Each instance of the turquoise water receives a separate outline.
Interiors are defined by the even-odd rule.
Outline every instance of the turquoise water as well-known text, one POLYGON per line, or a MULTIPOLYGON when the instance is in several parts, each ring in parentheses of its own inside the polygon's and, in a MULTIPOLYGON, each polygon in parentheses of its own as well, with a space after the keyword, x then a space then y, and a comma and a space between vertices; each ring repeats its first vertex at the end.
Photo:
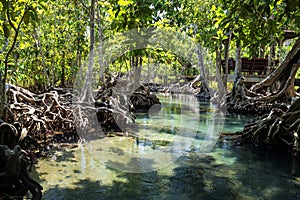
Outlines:
POLYGON ((182 96, 176 98, 166 97, 162 98, 162 110, 158 113, 151 110, 147 113, 139 114, 137 118, 138 130, 128 133, 129 137, 109 137, 101 140, 91 141, 86 145, 67 149, 63 148, 53 153, 52 157, 40 160, 33 175, 44 186, 43 199, 49 199, 300 199, 300 161, 295 161, 287 154, 272 153, 271 150, 261 150, 250 145, 235 146, 230 140, 217 140, 220 132, 232 132, 241 130, 246 122, 253 118, 249 116, 225 115, 217 111, 215 107, 206 103, 198 103, 192 97, 182 96), (296 173, 291 175, 292 170, 296 173))

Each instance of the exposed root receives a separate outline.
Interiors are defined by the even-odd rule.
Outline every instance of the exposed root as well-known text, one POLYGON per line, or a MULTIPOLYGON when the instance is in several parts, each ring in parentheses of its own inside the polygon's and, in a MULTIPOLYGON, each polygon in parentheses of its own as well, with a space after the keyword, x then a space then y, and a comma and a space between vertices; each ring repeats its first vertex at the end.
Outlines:
POLYGON ((63 140, 68 142, 77 140, 76 130, 73 121, 73 113, 70 104, 72 95, 71 93, 67 93, 63 95, 59 95, 57 91, 53 91, 40 94, 35 94, 29 91, 19 87, 13 85, 9 85, 8 95, 10 96, 10 109, 14 116, 14 121, 20 122, 22 129, 22 133, 21 137, 28 135, 45 144, 52 143, 57 132, 59 132, 64 134, 63 140))
POLYGON ((80 137, 84 140, 103 137, 109 132, 114 131, 126 132, 135 128, 135 116, 134 112, 140 109, 148 109, 154 105, 160 105, 159 99, 155 95, 151 94, 141 85, 136 86, 126 79, 118 76, 110 76, 102 87, 92 95, 95 102, 84 102, 80 101, 80 97, 76 96, 70 91, 52 90, 41 94, 35 94, 23 88, 12 85, 8 85, 7 97, 9 96, 11 117, 10 122, 16 121, 20 123, 18 133, 21 138, 31 138, 33 143, 38 142, 42 148, 38 150, 43 151, 48 146, 57 142, 67 142, 65 143, 76 142, 80 137))
POLYGON ((288 149, 294 154, 292 155, 296 155, 300 152, 299 141, 299 136, 298 136, 300 129, 300 110, 297 110, 300 103, 300 99, 297 99, 292 105, 286 112, 276 108, 272 109, 269 115, 253 123, 246 125, 243 131, 243 138, 244 140, 253 142, 257 145, 285 146, 288 149))
POLYGON ((261 82, 254 85, 249 89, 246 88, 243 82, 243 77, 238 77, 235 82, 233 89, 227 96, 227 109, 229 112, 246 113, 267 113, 276 108, 282 109, 285 112, 290 104, 293 97, 295 97, 296 93, 294 89, 294 81, 296 73, 300 66, 300 38, 295 43, 292 49, 286 57, 282 64, 265 79, 261 82))
POLYGON ((179 83, 171 85, 170 85, 167 91, 173 94, 189 94, 194 95, 201 101, 210 101, 210 99, 212 96, 212 91, 208 86, 208 85, 205 81, 201 79, 200 75, 193 80, 194 81, 189 82, 182 86, 181 87, 179 83))

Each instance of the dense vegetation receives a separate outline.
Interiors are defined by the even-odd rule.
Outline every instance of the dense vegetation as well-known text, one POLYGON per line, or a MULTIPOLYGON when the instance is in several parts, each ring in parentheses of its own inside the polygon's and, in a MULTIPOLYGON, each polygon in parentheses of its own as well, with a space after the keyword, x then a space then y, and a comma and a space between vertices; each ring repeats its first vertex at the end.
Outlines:
MULTIPOLYGON (((112 62, 105 63, 99 58, 96 63, 100 65, 103 83, 104 74, 110 74, 114 72, 127 72, 133 69, 145 70, 140 67, 154 63, 158 63, 155 70, 160 76, 148 81, 162 83, 164 78, 172 75, 173 71, 177 71, 181 75, 200 75, 202 81, 206 81, 219 74, 221 67, 220 59, 234 57, 238 60, 242 57, 268 57, 270 61, 276 59, 283 61, 295 41, 287 40, 285 30, 292 30, 294 34, 298 33, 300 24, 299 1, 286 0, 250 1, 228 1, 224 0, 194 1, 183 0, 179 1, 121 0, 104 1, 86 0, 71 1, 21 0, 9 1, 3 0, 0 5, 1 13, 1 33, 0 38, 2 45, 0 57, 1 99, 1 115, 3 119, 6 115, 8 98, 5 91, 5 84, 12 84, 26 88, 36 93, 40 93, 54 87, 72 87, 79 69, 93 54, 107 55, 112 52, 101 52, 102 45, 118 33, 135 29, 154 27, 181 33, 187 35, 197 43, 196 49, 191 51, 198 60, 197 67, 190 66, 190 61, 185 59, 186 56, 160 48, 150 48, 127 51, 112 62)), ((232 85, 227 83, 227 72, 222 81, 220 76, 210 81, 209 86, 219 90, 219 96, 224 96, 223 92, 231 89, 232 85)), ((179 43, 174 45, 178 48, 182 48, 179 43)), ((119 46, 126 45, 126 43, 119 42, 119 46)), ((118 44, 118 37, 116 37, 114 42, 118 44)), ((94 63, 89 59, 89 65, 94 63)))
POLYGON ((74 122, 81 125, 89 114, 83 112, 81 106, 86 103, 95 103, 97 107, 97 117, 111 129, 120 120, 127 125, 127 121, 134 120, 134 112, 136 108, 144 107, 149 108, 150 104, 159 103, 158 99, 150 94, 150 82, 171 85, 169 89, 163 91, 194 93, 201 82, 201 89, 196 91, 207 91, 211 88, 217 91, 214 100, 221 106, 226 102, 228 111, 239 112, 271 113, 261 122, 245 126, 245 137, 260 144, 282 142, 294 147, 294 151, 299 151, 298 134, 300 128, 298 100, 290 109, 291 99, 298 96, 293 85, 295 77, 299 77, 300 33, 300 0, 205 0, 172 0, 109 0, 105 1, 87 0, 58 1, 38 0, 0 0, 0 40, 2 45, 0 51, 0 118, 9 121, 22 121, 21 125, 31 131, 31 135, 41 140, 47 140, 49 129, 57 134, 76 132, 74 122), (167 40, 168 34, 153 37, 154 33, 150 31, 146 34, 141 30, 157 30, 158 28, 166 33, 180 33, 197 45, 189 46, 191 54, 187 55, 188 51, 181 41, 172 40, 172 48, 166 49, 155 47, 131 49, 111 60, 105 60, 105 56, 114 56, 114 50, 130 44, 138 45, 138 37, 123 41, 119 33, 133 33, 161 41, 167 40), (265 81, 256 84, 249 89, 243 85, 240 69, 242 57, 253 58, 268 58, 269 63, 279 59, 277 68, 265 81), (76 79, 83 65, 89 78, 93 78, 89 74, 94 65, 98 66, 97 87, 96 96, 88 96, 89 79, 76 79), (111 97, 112 88, 118 86, 117 81, 125 86, 134 88, 135 93, 128 102, 126 95, 119 98, 111 97), (228 61, 231 56, 236 59, 234 83, 228 83, 228 61), (68 89, 79 83, 83 88, 76 98, 68 89), (78 118, 74 119, 70 107, 71 99, 77 103, 78 118), (193 82, 183 85, 178 75, 195 78, 193 82), (225 73, 221 71, 221 59, 227 60, 225 73), (120 98, 131 108, 128 112, 120 103, 120 98), (280 84, 275 92, 272 87, 276 84, 280 84), (156 75, 150 78, 150 70, 156 75), (182 51, 173 51, 169 49, 179 49, 182 51), (118 113, 116 120, 112 115, 118 113), (155 68, 149 66, 155 62, 155 68), (110 45, 111 49, 102 47, 110 45), (148 84, 140 85, 139 81, 148 84), (134 79, 133 83, 126 81, 134 79), (111 105, 116 106, 112 110, 111 105))
MULTIPOLYGON (((221 79, 221 59, 233 57, 237 60, 235 74, 238 78, 240 57, 254 57, 267 58, 271 61, 277 59, 282 62, 295 43, 295 39, 289 39, 285 30, 291 30, 295 38, 300 28, 299 1, 284 0, 250 1, 228 1, 224 0, 192 1, 183 0, 179 1, 122 0, 100 1, 91 0, 57 1, 35 0, 3 0, 0 5, 1 13, 0 39, 2 44, 0 59, 1 98, 0 115, 2 119, 6 118, 12 98, 21 103, 23 99, 6 96, 7 84, 19 86, 38 94, 56 87, 73 88, 79 68, 86 65, 90 66, 95 64, 100 66, 98 86, 105 85, 105 77, 117 72, 125 73, 132 70, 139 74, 148 72, 148 76, 137 76, 138 81, 144 81, 169 84, 179 81, 178 75, 200 75, 197 80, 186 86, 194 88, 199 80, 216 90, 221 104, 226 92, 232 90, 232 83, 227 83, 227 71, 221 79), (180 33, 186 35, 198 45, 190 46, 192 55, 182 55, 189 51, 181 43, 181 41, 172 40, 173 49, 182 49, 178 51, 154 47, 127 51, 112 61, 103 59, 113 53, 115 48, 126 46, 130 42, 137 43, 134 38, 128 38, 134 41, 121 41, 122 37, 116 37, 116 34, 136 29, 138 34, 142 28, 159 28, 172 33, 180 33), (153 71, 158 75, 149 79, 149 71, 153 71), (112 45, 111 49, 102 47, 107 44, 112 45), (155 63, 155 68, 150 69, 149 64, 155 63), (97 55, 96 60, 90 58, 97 55), (198 62, 191 62, 192 58, 198 62), (172 79, 167 82, 166 78, 172 79)), ((266 88, 266 84, 262 86, 255 86, 253 91, 247 92, 236 91, 236 86, 227 98, 228 109, 239 112, 247 110, 252 111, 257 109, 256 103, 250 103, 253 107, 249 108, 249 102, 244 99, 254 98, 253 93, 266 88), (245 93, 240 104, 236 94, 245 93), (245 94, 251 94, 248 98, 245 94)), ((189 91, 187 87, 179 89, 177 85, 171 92, 178 92, 189 91)), ((280 78, 281 82, 286 82, 288 76, 275 75, 280 78)), ((270 86, 277 80, 267 81, 270 86)), ((266 97, 262 99, 273 99, 277 101, 275 97, 266 97)), ((267 94, 257 94, 257 99, 267 94)), ((267 104, 264 111, 270 111, 267 104)), ((80 101, 87 97, 82 94, 80 101)), ((78 82, 85 86, 88 82, 78 82)), ((160 36, 162 41, 167 38, 160 36)), ((297 68, 293 73, 297 75, 297 68)), ((27 107, 19 110, 31 109, 27 107)), ((293 96, 296 92, 290 92, 293 96)), ((287 95, 285 91, 280 92, 287 95)), ((283 74, 282 71, 276 74, 283 74)))
MULTIPOLYGON (((90 46, 89 31, 94 30, 93 41, 98 46, 105 38, 109 38, 114 34, 135 28, 148 27, 162 27, 186 33, 197 40, 204 49, 205 58, 211 60, 216 57, 215 53, 222 51, 221 43, 233 32, 230 43, 233 48, 238 46, 245 57, 257 56, 261 48, 265 56, 269 54, 271 46, 278 45, 276 55, 282 60, 290 47, 285 47, 279 42, 284 33, 284 29, 292 30, 297 32, 299 28, 299 1, 226 1, 222 0, 196 1, 166 1, 162 0, 156 1, 145 0, 93 1, 78 0, 70 1, 23 0, 19 1, 2 1, 1 3, 1 42, 2 46, 1 53, 1 76, 6 82, 15 84, 38 91, 42 91, 49 86, 72 86, 74 78, 78 69, 87 58, 90 46), (92 25, 90 21, 90 15, 94 15, 92 25), (92 14, 92 6, 95 10, 92 14)), ((140 52, 129 52, 113 64, 107 67, 109 71, 128 71, 126 64, 132 55, 141 54, 144 58, 142 63, 147 63, 147 53, 151 53, 151 58, 175 68, 181 69, 180 60, 170 52, 164 52, 156 49, 140 52)), ((206 67, 213 71, 215 62, 206 62, 206 67)), ((234 49, 229 54, 234 57, 234 49)))

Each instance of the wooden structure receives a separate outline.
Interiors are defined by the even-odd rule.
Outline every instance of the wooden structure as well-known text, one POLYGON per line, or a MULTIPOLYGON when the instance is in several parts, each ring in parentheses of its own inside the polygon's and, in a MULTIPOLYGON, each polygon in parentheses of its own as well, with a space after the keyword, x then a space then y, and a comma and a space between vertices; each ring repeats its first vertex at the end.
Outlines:
MULTIPOLYGON (((279 65, 279 60, 273 61, 271 63, 269 67, 268 63, 268 59, 254 58, 250 59, 246 58, 242 58, 242 63, 241 72, 244 77, 244 83, 249 86, 250 86, 255 83, 257 83, 261 81, 269 75, 269 74, 276 68, 274 67, 279 65)), ((227 81, 229 82, 233 82, 234 80, 235 61, 232 57, 228 61, 228 76, 227 81)), ((227 73, 226 72, 226 61, 225 59, 221 61, 223 74, 227 73)), ((295 79, 294 85, 296 86, 300 86, 300 79, 295 79)))
MULTIPOLYGON (((265 78, 270 72, 274 70, 274 66, 276 66, 279 64, 278 60, 272 62, 269 67, 268 60, 269 59, 261 58, 254 58, 250 59, 246 58, 242 58, 242 61, 241 72, 245 79, 244 82, 247 83, 255 83, 259 82, 265 78)), ((230 82, 234 81, 233 76, 235 68, 235 60, 231 57, 228 61, 228 81, 230 82)), ((222 65, 222 70, 225 75, 226 71, 226 61, 225 59, 221 61, 222 65)))
MULTIPOLYGON (((278 60, 269 62, 268 59, 264 58, 254 58, 250 59, 246 58, 242 58, 242 61, 241 72, 244 77, 244 81, 247 85, 259 82, 263 80, 268 75, 273 71, 276 66, 278 66, 279 62, 278 60)), ((283 30, 283 38, 278 41, 280 46, 281 45, 282 45, 284 41, 295 38, 300 37, 300 32, 295 32, 291 30, 283 30)), ((232 82, 234 81, 234 75, 235 65, 235 61, 233 58, 229 58, 228 63, 228 74, 227 81, 232 82)), ((226 74, 226 60, 224 59, 221 61, 222 65, 223 74, 226 74)), ((228 41, 229 41, 229 37, 226 39, 222 40, 222 42, 225 46, 228 41)), ((295 85, 300 86, 300 84, 296 78, 295 83, 295 85)), ((231 39, 235 37, 234 33, 233 35, 232 33, 231 38, 231 39)))

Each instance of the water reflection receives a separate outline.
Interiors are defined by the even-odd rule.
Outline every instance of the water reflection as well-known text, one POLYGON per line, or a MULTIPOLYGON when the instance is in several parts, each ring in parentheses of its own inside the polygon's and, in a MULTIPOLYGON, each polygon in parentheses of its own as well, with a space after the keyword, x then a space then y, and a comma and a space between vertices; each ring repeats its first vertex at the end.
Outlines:
MULTIPOLYGON (((180 130, 191 131, 191 122, 177 123, 181 126, 170 126, 170 121, 160 119, 158 115, 152 118, 146 114, 138 115, 138 122, 141 126, 139 132, 138 138, 129 137, 125 138, 112 137, 106 138, 92 151, 83 147, 56 152, 56 160, 48 159, 41 160, 37 166, 36 178, 40 181, 44 188, 44 199, 180 199, 300 199, 300 175, 299 160, 294 163, 291 158, 284 154, 261 151, 251 145, 235 146, 229 141, 224 140, 217 143, 212 150, 204 156, 200 156, 199 152, 205 143, 200 143, 213 136, 204 134, 209 130, 209 124, 214 121, 217 128, 218 117, 223 117, 224 121, 223 132, 229 132, 241 130, 245 122, 250 120, 251 116, 236 116, 228 115, 224 117, 216 112, 212 115, 214 108, 207 104, 200 104, 199 112, 202 113, 199 121, 199 125, 193 136, 189 135, 183 135, 193 139, 188 148, 184 148, 183 155, 160 170, 143 173, 127 173, 108 166, 117 166, 119 168, 131 170, 132 166, 138 163, 145 163, 135 168, 152 167, 156 164, 155 159, 136 157, 125 158, 124 155, 129 152, 133 153, 146 154, 150 152, 154 153, 173 150, 168 147, 173 143, 172 139, 180 130), (290 175, 293 164, 296 171, 294 175, 290 175), (110 157, 105 158, 103 152, 109 153, 110 157), (99 157, 94 156, 95 151, 99 157), (152 119, 155 123, 149 123, 152 119)), ((180 102, 167 103, 171 100, 166 98, 165 103, 166 108, 164 112, 173 115, 172 120, 183 120, 176 114, 181 110, 172 107, 181 106, 180 102)))

